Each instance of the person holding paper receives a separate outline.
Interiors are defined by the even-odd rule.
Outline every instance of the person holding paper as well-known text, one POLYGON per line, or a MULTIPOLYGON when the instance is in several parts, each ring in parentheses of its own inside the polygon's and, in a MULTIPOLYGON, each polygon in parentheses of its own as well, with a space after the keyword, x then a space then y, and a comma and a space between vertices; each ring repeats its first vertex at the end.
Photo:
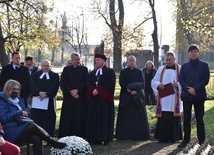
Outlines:
POLYGON ((182 104, 180 98, 179 92, 181 89, 178 79, 179 74, 180 70, 180 65, 176 64, 175 61, 174 53, 168 52, 165 54, 166 65, 160 67, 152 80, 151 83, 152 88, 157 97, 156 111, 156 117, 158 118, 156 126, 154 138, 159 140, 159 142, 174 142, 178 141, 182 139, 181 120, 182 104))
POLYGON ((119 104, 117 121, 116 128, 116 138, 124 140, 146 140, 150 139, 149 128, 148 120, 144 100, 144 95, 142 91, 144 82, 143 79, 142 71, 136 68, 136 57, 132 55, 130 55, 127 60, 127 68, 121 70, 119 78, 119 83, 121 87, 119 104))
POLYGON ((53 146, 53 147, 61 149, 65 147, 67 145, 64 143, 58 142, 53 139, 44 129, 35 123, 33 122, 24 122, 23 124, 19 124, 15 121, 14 117, 21 116, 25 117, 29 117, 29 113, 26 110, 24 104, 24 99, 19 97, 21 89, 21 86, 19 82, 14 80, 8 80, 4 86, 3 92, 0 92, 0 121, 4 130, 4 139, 8 141, 15 144, 20 143, 24 143, 28 142, 33 144, 33 154, 36 155, 41 155, 43 154, 42 149, 42 140, 46 141, 47 142, 53 146))
POLYGON ((41 63, 41 70, 36 72, 31 75, 30 82, 31 93, 33 97, 33 101, 37 101, 38 102, 33 102, 32 105, 31 112, 32 118, 35 122, 46 130, 49 134, 49 135, 53 136, 55 128, 56 117, 55 108, 55 97, 57 93, 59 86, 59 75, 50 70, 51 69, 51 65, 50 61, 44 59, 41 63), (47 108, 44 108, 46 104, 47 108))
POLYGON ((87 67, 81 66, 80 65, 80 57, 79 53, 73 52, 71 56, 72 65, 64 67, 61 77, 61 88, 63 92, 63 102, 62 106, 61 113, 59 128, 59 134, 58 136, 59 138, 67 136, 72 136, 74 135, 79 136, 84 138, 85 136, 86 112, 86 82, 88 75, 88 71, 87 67))
POLYGON ((182 87, 181 98, 183 102, 184 112, 183 111, 184 117, 184 140, 177 146, 180 147, 185 147, 190 140, 191 136, 191 124, 192 106, 194 106, 195 116, 196 116, 197 128, 197 136, 200 145, 203 143, 206 138, 205 135, 205 127, 203 118, 204 116, 204 103, 207 98, 206 87, 207 84, 209 83, 210 73, 209 67, 207 63, 199 59, 199 49, 198 45, 194 44, 193 44, 188 47, 188 51, 189 61, 183 64, 181 68, 179 79, 180 83, 182 87))

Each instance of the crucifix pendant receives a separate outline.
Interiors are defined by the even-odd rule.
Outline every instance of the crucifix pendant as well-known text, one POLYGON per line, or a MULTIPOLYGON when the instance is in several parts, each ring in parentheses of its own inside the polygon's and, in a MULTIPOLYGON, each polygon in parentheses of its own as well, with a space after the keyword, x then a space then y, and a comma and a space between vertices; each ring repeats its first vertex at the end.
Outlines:
POLYGON ((95 82, 97 88, 98 85, 98 81, 95 82))

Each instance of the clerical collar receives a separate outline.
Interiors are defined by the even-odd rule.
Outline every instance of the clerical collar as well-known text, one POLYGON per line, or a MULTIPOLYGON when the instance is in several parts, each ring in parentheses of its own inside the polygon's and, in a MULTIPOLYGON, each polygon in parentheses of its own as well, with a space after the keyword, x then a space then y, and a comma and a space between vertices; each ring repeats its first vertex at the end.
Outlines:
POLYGON ((39 78, 42 79, 45 75, 46 77, 46 79, 49 80, 50 79, 49 72, 43 72, 39 78))
POLYGON ((171 69, 175 70, 175 64, 172 66, 166 66, 166 69, 171 69))
POLYGON ((95 76, 99 76, 103 74, 103 72, 107 67, 105 65, 102 67, 98 68, 95 74, 95 76))
POLYGON ((103 68, 98 68, 96 72, 95 76, 98 76, 103 74, 102 69, 103 68))
POLYGON ((71 65, 75 68, 79 67, 77 66, 71 65))
POLYGON ((135 68, 136 67, 130 68, 132 67, 127 67, 131 70, 134 70, 135 68))

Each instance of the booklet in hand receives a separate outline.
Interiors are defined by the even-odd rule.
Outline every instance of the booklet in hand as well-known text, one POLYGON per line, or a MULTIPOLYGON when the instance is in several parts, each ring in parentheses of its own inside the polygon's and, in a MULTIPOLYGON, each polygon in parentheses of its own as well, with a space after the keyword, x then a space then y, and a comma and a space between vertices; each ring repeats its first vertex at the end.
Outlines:
POLYGON ((171 95, 175 93, 172 83, 167 83, 169 84, 165 84, 164 87, 166 88, 162 89, 159 87, 157 89, 159 93, 159 97, 161 98, 171 95))

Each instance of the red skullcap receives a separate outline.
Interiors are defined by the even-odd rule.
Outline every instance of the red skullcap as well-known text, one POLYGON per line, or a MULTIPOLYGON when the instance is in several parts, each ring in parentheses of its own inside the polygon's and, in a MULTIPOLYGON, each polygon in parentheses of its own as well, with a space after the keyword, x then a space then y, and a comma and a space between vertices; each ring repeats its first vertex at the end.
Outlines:
POLYGON ((95 58, 100 58, 104 60, 105 62, 107 59, 105 55, 96 53, 95 56, 95 58))

